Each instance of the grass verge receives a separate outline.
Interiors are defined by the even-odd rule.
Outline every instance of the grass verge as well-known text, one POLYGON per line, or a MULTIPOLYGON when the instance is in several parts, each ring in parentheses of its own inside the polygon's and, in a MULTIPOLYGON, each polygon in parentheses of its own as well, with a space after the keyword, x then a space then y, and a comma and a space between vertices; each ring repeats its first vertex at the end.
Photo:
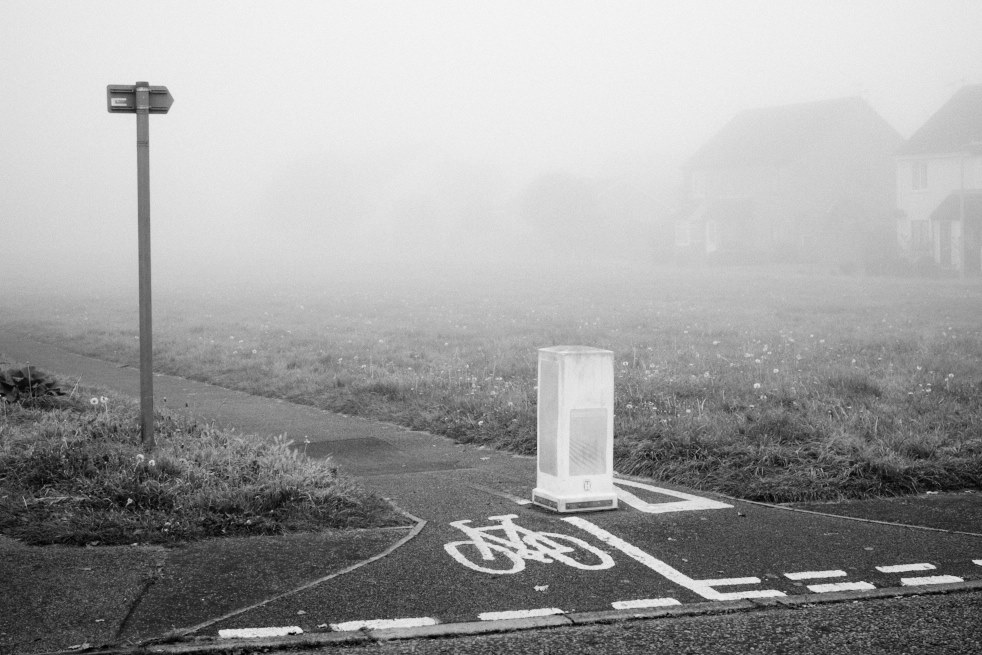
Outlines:
POLYGON ((400 525, 406 522, 386 501, 361 489, 329 463, 307 458, 284 439, 254 440, 165 412, 156 414, 157 449, 149 457, 140 450, 138 407, 131 401, 111 395, 90 396, 74 392, 70 396, 30 398, 17 402, 0 401, 0 532, 29 544, 104 545, 139 543, 170 544, 220 536, 270 535, 336 528, 362 528, 400 525))
MULTIPOLYGON (((978 320, 982 286, 974 282, 855 278, 730 269, 720 272, 612 268, 550 275, 505 275, 438 281, 380 281, 376 287, 338 284, 228 290, 158 295, 154 361, 159 370, 256 394, 389 421, 470 442, 531 454, 536 448, 536 348, 561 344, 597 345, 615 352, 615 468, 621 472, 755 500, 798 502, 982 488, 982 331, 978 320)), ((122 362, 137 361, 134 307, 111 297, 40 301, 32 295, 26 304, 10 302, 11 327, 86 354, 122 362)))

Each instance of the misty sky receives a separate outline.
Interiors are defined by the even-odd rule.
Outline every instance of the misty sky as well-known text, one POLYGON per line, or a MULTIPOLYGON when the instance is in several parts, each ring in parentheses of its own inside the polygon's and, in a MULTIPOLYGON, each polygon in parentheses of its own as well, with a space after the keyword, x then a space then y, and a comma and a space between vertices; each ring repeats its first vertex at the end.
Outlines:
POLYGON ((441 249, 460 250, 456 237, 480 223, 520 240, 513 199, 538 175, 559 172, 592 181, 594 189, 650 193, 656 206, 666 201, 682 161, 741 109, 850 96, 863 97, 906 138, 963 84, 982 82, 982 3, 976 0, 707 2, 695 1, 360 1, 193 2, 0 0, 0 274, 55 262, 79 281, 135 281, 136 243, 135 118, 106 113, 105 86, 145 80, 169 88, 176 101, 168 115, 150 117, 154 275, 191 274, 211 259, 248 268, 251 262, 340 259, 345 252, 417 254, 421 261, 441 249))

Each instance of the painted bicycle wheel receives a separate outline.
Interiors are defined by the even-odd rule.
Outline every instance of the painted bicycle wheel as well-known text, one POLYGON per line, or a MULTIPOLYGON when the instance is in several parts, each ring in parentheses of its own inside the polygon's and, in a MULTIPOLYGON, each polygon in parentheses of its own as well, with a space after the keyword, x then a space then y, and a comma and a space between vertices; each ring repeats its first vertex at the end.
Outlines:
POLYGON ((523 538, 529 546, 547 552, 550 557, 569 566, 583 570, 601 570, 611 568, 616 564, 610 554, 576 537, 555 533, 536 533, 523 538))
POLYGON ((493 557, 489 560, 484 559, 476 543, 472 541, 458 541, 445 544, 444 547, 448 554, 461 564, 476 571, 493 574, 509 574, 521 572, 525 567, 524 559, 506 547, 497 544, 489 543, 484 545, 492 552, 493 557))

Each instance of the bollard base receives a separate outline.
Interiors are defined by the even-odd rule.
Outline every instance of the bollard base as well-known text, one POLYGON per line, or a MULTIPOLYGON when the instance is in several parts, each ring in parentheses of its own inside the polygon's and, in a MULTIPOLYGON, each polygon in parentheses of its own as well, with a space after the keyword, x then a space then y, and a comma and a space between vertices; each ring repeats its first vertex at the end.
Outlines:
POLYGON ((609 510, 617 509, 617 500, 616 493, 602 494, 595 494, 580 496, 559 496, 545 491, 539 488, 534 488, 532 498, 533 504, 561 513, 609 510))

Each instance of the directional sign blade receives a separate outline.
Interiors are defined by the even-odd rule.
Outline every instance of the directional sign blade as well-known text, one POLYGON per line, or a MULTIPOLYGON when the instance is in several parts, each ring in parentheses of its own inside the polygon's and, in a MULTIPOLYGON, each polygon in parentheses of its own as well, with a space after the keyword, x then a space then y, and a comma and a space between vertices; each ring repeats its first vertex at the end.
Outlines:
POLYGON ((173 98, 166 87, 162 86, 154 87, 150 87, 150 113, 167 113, 173 103, 173 98))
POLYGON ((136 109, 135 86, 131 85, 107 85, 107 108, 110 113, 135 113, 136 109))
MULTIPOLYGON (((136 85, 107 85, 107 108, 110 113, 136 113, 136 85)), ((149 113, 159 113, 166 114, 173 103, 173 98, 166 86, 148 86, 150 101, 149 113)))

